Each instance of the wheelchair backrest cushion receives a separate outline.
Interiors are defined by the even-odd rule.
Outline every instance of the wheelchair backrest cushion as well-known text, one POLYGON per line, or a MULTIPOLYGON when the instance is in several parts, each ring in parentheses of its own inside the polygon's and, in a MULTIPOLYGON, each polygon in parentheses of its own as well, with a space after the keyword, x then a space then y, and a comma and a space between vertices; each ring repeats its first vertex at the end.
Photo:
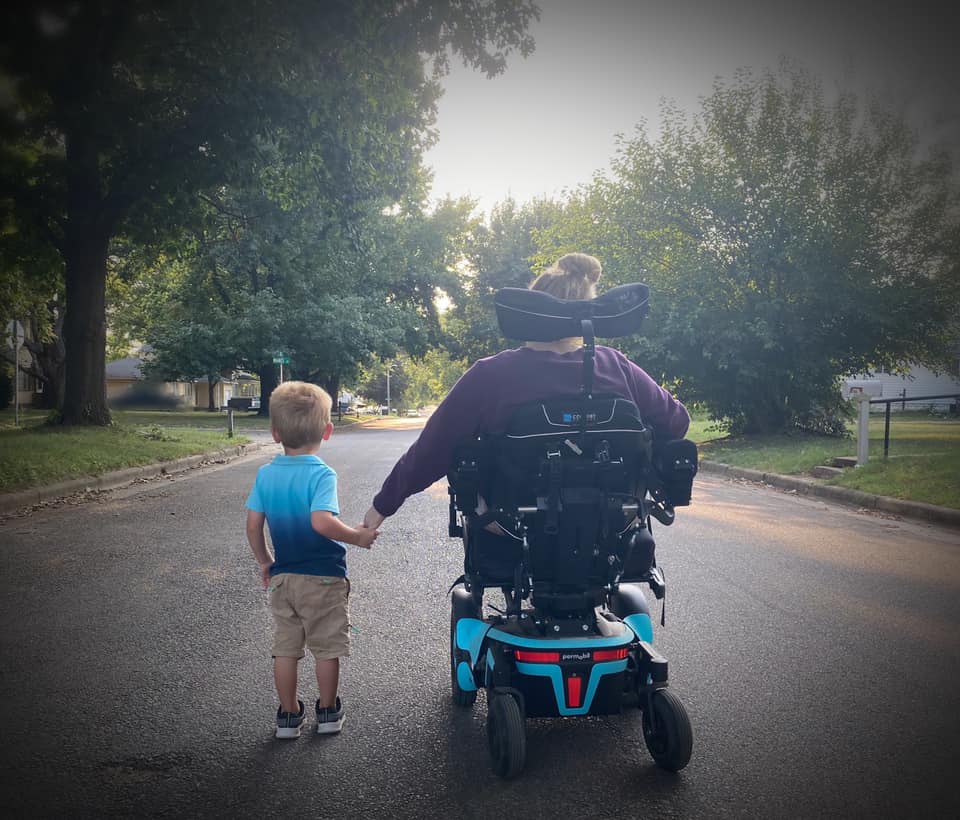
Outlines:
POLYGON ((634 494, 640 492, 651 457, 651 431, 643 422, 635 403, 621 397, 601 396, 589 399, 574 397, 532 403, 518 408, 505 432, 492 440, 495 461, 490 481, 491 502, 499 505, 518 506, 535 503, 537 497, 549 491, 556 471, 554 461, 560 468, 559 483, 569 499, 591 497, 590 489, 605 493, 634 494), (578 487, 584 490, 578 496, 572 491, 578 487))

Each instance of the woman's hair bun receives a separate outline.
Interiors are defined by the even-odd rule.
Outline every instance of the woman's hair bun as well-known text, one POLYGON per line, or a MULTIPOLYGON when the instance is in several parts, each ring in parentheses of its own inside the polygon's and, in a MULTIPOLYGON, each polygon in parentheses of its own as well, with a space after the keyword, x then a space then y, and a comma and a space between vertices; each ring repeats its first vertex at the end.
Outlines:
POLYGON ((588 254, 576 252, 567 254, 560 258, 555 265, 569 277, 582 279, 590 283, 596 283, 600 278, 602 271, 602 267, 598 259, 588 254))

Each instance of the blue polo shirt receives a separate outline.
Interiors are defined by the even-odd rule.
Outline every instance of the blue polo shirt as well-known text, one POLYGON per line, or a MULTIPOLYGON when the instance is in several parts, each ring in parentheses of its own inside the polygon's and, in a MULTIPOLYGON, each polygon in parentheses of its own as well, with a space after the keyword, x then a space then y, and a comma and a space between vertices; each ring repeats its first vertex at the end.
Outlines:
POLYGON ((275 560, 270 570, 271 575, 283 573, 329 576, 346 576, 345 548, 339 543, 315 532, 311 525, 311 512, 321 510, 339 515, 336 473, 316 455, 278 456, 258 470, 254 486, 246 502, 247 509, 265 514, 273 545, 275 560))

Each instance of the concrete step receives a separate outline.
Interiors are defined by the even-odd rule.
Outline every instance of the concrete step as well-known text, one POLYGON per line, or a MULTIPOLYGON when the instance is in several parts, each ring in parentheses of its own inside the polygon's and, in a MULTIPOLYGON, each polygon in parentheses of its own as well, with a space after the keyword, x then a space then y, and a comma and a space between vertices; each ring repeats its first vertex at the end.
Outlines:
POLYGON ((857 458, 853 456, 847 457, 834 457, 831 461, 831 466, 839 468, 852 468, 856 466, 857 462, 857 458))
POLYGON ((814 467, 811 472, 815 477, 827 479, 842 475, 844 472, 843 468, 827 466, 823 465, 814 467))

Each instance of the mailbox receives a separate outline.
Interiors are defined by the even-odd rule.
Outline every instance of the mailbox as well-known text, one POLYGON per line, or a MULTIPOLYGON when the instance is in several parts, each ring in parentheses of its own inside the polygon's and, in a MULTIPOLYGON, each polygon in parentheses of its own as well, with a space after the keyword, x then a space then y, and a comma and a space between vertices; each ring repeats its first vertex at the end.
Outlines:
POLYGON ((846 379, 841 388, 841 394, 843 398, 850 400, 858 400, 864 397, 875 398, 882 396, 882 382, 874 380, 868 380, 846 379))

